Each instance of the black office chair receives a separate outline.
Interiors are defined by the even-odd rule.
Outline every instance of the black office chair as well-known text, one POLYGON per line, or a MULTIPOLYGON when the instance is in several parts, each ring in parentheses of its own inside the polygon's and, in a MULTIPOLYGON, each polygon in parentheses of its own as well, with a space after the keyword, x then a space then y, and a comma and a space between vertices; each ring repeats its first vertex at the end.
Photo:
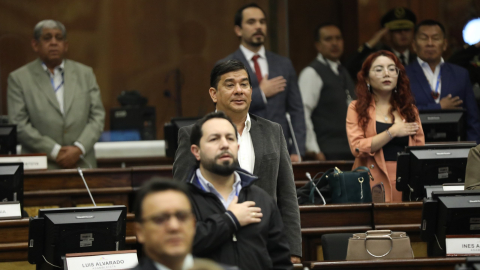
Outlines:
POLYGON ((334 233, 332 234, 326 234, 322 235, 321 240, 322 247, 324 260, 328 260, 337 261, 346 259, 348 244, 348 238, 352 237, 353 233, 334 233))

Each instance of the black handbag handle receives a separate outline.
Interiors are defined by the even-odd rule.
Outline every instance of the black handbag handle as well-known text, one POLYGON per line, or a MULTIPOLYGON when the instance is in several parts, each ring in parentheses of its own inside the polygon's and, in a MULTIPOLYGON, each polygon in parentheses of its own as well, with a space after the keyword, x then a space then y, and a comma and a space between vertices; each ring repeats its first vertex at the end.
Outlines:
POLYGON ((356 168, 351 172, 356 172, 360 170, 363 170, 367 172, 369 176, 371 181, 374 181, 374 179, 369 169, 365 166, 360 166, 356 168))

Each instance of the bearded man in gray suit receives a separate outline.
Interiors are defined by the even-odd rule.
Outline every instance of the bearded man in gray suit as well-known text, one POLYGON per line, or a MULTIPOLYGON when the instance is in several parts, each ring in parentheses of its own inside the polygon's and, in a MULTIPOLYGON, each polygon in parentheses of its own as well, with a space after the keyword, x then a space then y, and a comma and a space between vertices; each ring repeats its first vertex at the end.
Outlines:
POLYGON ((68 49, 68 43, 66 39, 66 29, 62 23, 52 20, 45 20, 38 23, 34 29, 33 50, 39 55, 37 59, 14 71, 8 77, 8 114, 10 123, 17 125, 17 133, 19 142, 22 146, 22 153, 46 153, 49 159, 48 164, 49 169, 81 167, 97 167, 93 147, 98 140, 103 130, 105 113, 96 79, 91 67, 63 58, 68 49))
MULTIPOLYGON (((289 244, 293 263, 298 263, 302 254, 301 241, 300 218, 292 167, 282 128, 279 124, 248 113, 249 108, 252 101, 252 88, 248 71, 244 64, 237 60, 229 60, 215 66, 211 73, 209 94, 216 105, 216 109, 225 113, 237 127, 239 145, 238 160, 241 168, 259 177, 255 184, 265 190, 277 203, 284 225, 284 231, 289 244)), ((190 136, 193 125, 179 129, 179 139, 173 167, 174 179, 182 181, 190 177, 189 173, 196 165, 196 160, 190 150, 190 136)))

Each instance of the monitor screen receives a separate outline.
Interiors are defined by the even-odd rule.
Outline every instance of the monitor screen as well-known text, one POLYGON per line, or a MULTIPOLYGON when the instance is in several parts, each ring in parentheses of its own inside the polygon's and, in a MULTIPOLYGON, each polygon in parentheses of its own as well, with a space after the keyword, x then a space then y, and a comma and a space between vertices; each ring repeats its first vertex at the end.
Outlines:
POLYGON ((9 125, 1 124, 0 127, 0 154, 3 155, 7 155, 16 154, 17 137, 16 126, 17 125, 9 125))
POLYGON ((467 160, 470 149, 477 145, 473 143, 456 143, 454 144, 428 144, 424 146, 415 146, 407 147, 404 153, 399 154, 397 162, 397 178, 396 189, 403 192, 403 201, 421 201, 425 196, 425 186, 440 185, 447 183, 461 183, 465 182, 465 173, 467 160))
POLYGON ((68 253, 77 253, 124 250, 125 246, 126 226, 126 206, 109 206, 102 207, 65 208, 53 209, 40 209, 38 216, 30 220, 29 237, 29 250, 28 259, 30 263, 37 264, 37 269, 56 269, 51 265, 60 266, 64 266, 61 257, 68 253))
POLYGON ((20 202, 21 209, 23 213, 23 203, 24 183, 23 179, 24 173, 24 163, 0 163, 0 201, 4 202, 11 201, 15 201, 20 202))
POLYGON ((476 235, 480 234, 480 191, 471 191, 434 191, 431 199, 424 199, 422 215, 421 237, 423 241, 428 242, 428 256, 445 256, 445 240, 447 235, 476 235))
POLYGON ((458 110, 436 110, 420 111, 420 118, 425 137, 425 142, 438 142, 461 141, 465 141, 466 136, 465 121, 465 110, 462 109, 458 110))
POLYGON ((167 157, 174 157, 176 151, 178 147, 178 135, 179 129, 186 126, 193 125, 201 117, 179 117, 177 118, 172 118, 170 123, 166 123, 164 127, 166 154, 167 157))

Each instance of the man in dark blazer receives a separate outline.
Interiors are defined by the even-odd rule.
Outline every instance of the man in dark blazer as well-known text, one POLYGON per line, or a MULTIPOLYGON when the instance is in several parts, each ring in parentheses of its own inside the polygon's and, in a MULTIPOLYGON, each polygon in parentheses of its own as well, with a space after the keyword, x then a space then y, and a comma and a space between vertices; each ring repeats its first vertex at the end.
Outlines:
POLYGON ((418 24, 415 29, 414 49, 418 56, 417 61, 407 66, 406 71, 410 81, 411 90, 415 97, 416 105, 419 110, 460 109, 466 109, 467 131, 467 140, 480 143, 480 125, 478 108, 477 106, 467 70, 459 66, 450 63, 444 62, 442 55, 447 47, 447 40, 445 34, 445 28, 441 23, 431 20, 425 20, 418 24))
POLYGON ((280 124, 283 130, 292 162, 296 162, 300 160, 300 156, 305 154, 305 147, 306 129, 305 125, 303 105, 300 92, 298 87, 296 74, 290 59, 281 56, 269 51, 265 50, 264 44, 267 28, 265 14, 261 8, 255 4, 248 4, 239 9, 235 16, 235 25, 234 29, 236 34, 241 40, 240 48, 228 56, 217 63, 232 59, 236 59, 242 62, 246 66, 250 76, 252 84, 252 101, 249 112, 254 114, 280 124), (292 137, 285 113, 289 113, 294 131, 294 138, 296 139, 300 153, 297 153, 292 137))
MULTIPOLYGON (((210 81, 211 86, 209 93, 218 111, 223 111, 233 122, 237 126, 240 147, 238 160, 240 167, 259 177, 255 184, 265 190, 277 203, 285 228, 285 234, 289 244, 293 262, 298 263, 302 254, 301 244, 300 217, 292 168, 281 125, 248 113, 252 97, 252 88, 250 84, 250 79, 247 69, 240 61, 230 60, 223 63, 217 64, 212 71, 210 81)), ((176 180, 183 181, 188 178, 191 168, 195 166, 196 160, 190 150, 190 134, 193 126, 180 128, 178 146, 173 167, 173 173, 176 180)))

